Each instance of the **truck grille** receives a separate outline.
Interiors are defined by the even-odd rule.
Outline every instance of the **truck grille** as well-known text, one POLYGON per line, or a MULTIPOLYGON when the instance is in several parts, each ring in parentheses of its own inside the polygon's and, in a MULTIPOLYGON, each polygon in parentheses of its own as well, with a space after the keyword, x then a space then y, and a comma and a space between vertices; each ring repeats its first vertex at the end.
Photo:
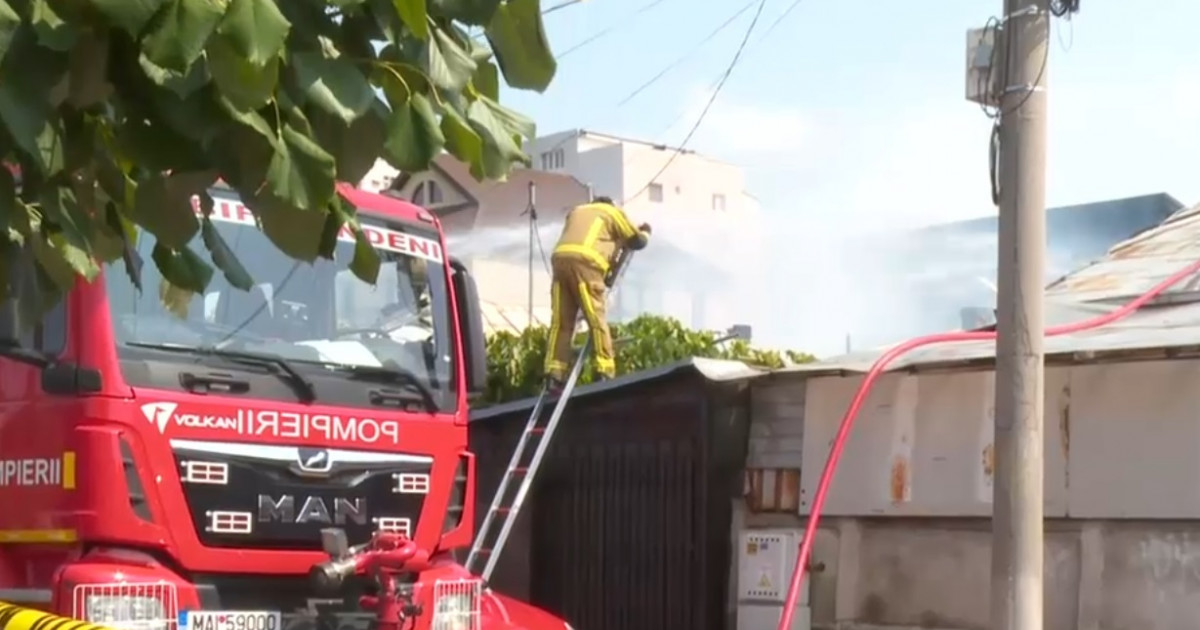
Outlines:
POLYGON ((429 489, 432 458, 420 455, 285 446, 176 440, 171 443, 184 493, 199 540, 206 546, 320 550, 320 528, 334 526, 343 528, 352 542, 365 542, 375 530, 388 530, 413 535, 429 489))

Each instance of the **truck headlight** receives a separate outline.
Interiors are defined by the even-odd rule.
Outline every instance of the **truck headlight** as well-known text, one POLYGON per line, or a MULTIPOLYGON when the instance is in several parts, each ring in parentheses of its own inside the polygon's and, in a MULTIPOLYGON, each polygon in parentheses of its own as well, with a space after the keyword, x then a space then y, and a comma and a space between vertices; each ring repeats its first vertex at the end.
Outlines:
POLYGON ((433 628, 440 630, 474 630, 474 623, 472 600, 471 596, 467 594, 453 594, 440 597, 436 602, 433 623, 433 628))
POLYGON ((472 579, 439 581, 434 585, 433 612, 430 630, 480 630, 480 602, 482 582, 472 579))
POLYGON ((164 603, 161 599, 149 596, 114 594, 90 594, 84 598, 84 620, 93 623, 121 630, 168 630, 169 624, 164 603))

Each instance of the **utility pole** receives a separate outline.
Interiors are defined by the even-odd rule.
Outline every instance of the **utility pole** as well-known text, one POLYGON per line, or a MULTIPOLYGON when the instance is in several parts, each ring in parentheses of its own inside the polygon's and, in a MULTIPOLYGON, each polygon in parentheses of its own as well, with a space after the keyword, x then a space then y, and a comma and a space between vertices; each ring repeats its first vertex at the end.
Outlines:
POLYGON ((530 181, 528 186, 527 209, 520 215, 529 217, 528 267, 527 326, 531 328, 534 324, 534 311, 533 302, 535 266, 535 248, 539 244, 538 223, 538 216, 536 206, 536 182, 530 181))
POLYGON ((1051 0, 1005 0, 996 66, 1000 99, 999 200, 997 342, 994 443, 995 461, 991 609, 992 630, 1041 630, 1043 625, 1043 505, 1044 317, 1043 307, 1045 235, 1046 73, 1051 0))

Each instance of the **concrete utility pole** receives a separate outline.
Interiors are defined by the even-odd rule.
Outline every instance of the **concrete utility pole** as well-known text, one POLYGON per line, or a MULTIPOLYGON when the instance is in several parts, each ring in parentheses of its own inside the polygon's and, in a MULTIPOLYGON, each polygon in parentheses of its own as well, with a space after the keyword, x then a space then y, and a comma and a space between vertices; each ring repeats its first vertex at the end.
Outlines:
POLYGON ((991 614, 993 630, 1041 630, 1043 625, 1043 492, 1044 328, 1043 297, 1045 238, 1046 69, 1050 12, 1050 0, 1005 0, 1000 54, 997 58, 1001 104, 999 180, 1000 184, 997 300, 997 357, 994 448, 995 456, 991 614))

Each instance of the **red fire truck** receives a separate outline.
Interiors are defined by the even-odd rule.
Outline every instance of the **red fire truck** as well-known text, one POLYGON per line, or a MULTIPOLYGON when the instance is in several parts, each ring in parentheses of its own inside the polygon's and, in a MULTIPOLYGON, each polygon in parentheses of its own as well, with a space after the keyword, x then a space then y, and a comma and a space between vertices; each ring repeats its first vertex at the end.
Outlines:
MULTIPOLYGON (((233 287, 219 272, 182 318, 162 306, 157 267, 145 264, 140 291, 118 261, 92 283, 82 283, 33 325, 19 325, 40 281, 32 252, 1 265, 13 274, 14 293, 0 315, 0 599, 108 626, 141 630, 342 630, 363 627, 358 593, 315 596, 308 579, 311 568, 330 559, 322 550, 322 532, 340 528, 352 544, 384 531, 411 541, 422 562, 401 579, 411 629, 564 630, 570 626, 548 613, 484 589, 450 554, 473 541, 474 460, 467 448, 468 401, 485 383, 485 351, 477 291, 467 268, 446 254, 439 223, 430 213, 406 202, 341 185, 338 193, 358 208, 360 222, 383 263, 374 287, 357 280, 347 268, 356 248, 353 234, 343 230, 334 260, 295 262, 272 245, 235 195, 214 188, 213 225, 257 283, 248 292, 233 287)), ((155 258, 154 238, 143 233, 136 246, 143 260, 155 258)), ((199 234, 192 249, 204 253, 199 234)))

